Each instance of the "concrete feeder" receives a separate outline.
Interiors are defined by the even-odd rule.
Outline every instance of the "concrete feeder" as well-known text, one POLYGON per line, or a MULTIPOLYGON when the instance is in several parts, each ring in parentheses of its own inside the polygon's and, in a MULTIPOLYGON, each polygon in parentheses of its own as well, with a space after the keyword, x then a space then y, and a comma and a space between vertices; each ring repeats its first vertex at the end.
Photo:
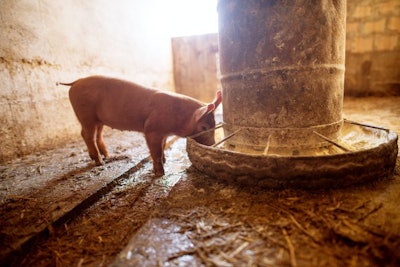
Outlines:
POLYGON ((344 120, 342 116, 343 93, 345 62, 345 33, 346 1, 329 0, 316 2, 311 0, 295 1, 281 1, 267 0, 261 1, 221 0, 218 4, 221 83, 223 90, 223 130, 226 137, 218 145, 211 147, 203 146, 188 137, 187 150, 191 161, 196 168, 212 176, 230 181, 237 181, 251 185, 257 184, 268 187, 334 187, 348 185, 387 176, 393 172, 397 155, 397 136, 393 131, 377 127, 344 120))

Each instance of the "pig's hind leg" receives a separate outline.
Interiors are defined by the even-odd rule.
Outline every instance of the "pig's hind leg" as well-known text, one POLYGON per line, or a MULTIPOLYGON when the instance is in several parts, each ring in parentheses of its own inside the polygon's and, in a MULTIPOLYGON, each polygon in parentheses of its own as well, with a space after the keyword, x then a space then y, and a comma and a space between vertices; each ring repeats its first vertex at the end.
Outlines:
POLYGON ((95 160, 97 166, 98 165, 104 165, 104 163, 101 157, 98 149, 95 142, 96 129, 96 125, 94 124, 92 125, 82 125, 82 129, 81 134, 85 142, 88 149, 89 155, 92 160, 95 160))
POLYGON ((97 124, 96 141, 97 147, 102 155, 106 158, 108 157, 108 152, 105 144, 103 139, 103 135, 102 133, 104 125, 100 124, 98 126, 97 124))
POLYGON ((160 176, 164 175, 163 160, 164 155, 163 152, 164 141, 164 137, 152 132, 153 133, 145 133, 146 142, 147 142, 153 162, 153 166, 154 172, 156 176, 160 176))

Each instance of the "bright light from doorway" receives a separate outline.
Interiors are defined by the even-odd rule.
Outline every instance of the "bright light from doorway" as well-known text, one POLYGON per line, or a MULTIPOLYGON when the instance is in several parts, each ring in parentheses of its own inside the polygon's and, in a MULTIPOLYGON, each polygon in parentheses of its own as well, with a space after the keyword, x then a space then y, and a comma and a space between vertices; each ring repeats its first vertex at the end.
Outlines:
POLYGON ((157 9, 158 13, 160 17, 159 18, 160 26, 163 27, 163 31, 171 37, 195 35, 218 32, 217 0, 161 0, 157 9))

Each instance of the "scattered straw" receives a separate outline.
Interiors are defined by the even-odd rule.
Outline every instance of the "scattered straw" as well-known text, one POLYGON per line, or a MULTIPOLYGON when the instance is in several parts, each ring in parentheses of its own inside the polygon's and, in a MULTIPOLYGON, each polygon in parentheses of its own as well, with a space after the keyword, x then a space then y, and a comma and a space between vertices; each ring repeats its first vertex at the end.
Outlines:
POLYGON ((291 266, 293 267, 297 267, 297 263, 295 254, 295 250, 293 245, 287 232, 284 228, 282 228, 282 232, 284 236, 288 246, 290 256, 291 266))

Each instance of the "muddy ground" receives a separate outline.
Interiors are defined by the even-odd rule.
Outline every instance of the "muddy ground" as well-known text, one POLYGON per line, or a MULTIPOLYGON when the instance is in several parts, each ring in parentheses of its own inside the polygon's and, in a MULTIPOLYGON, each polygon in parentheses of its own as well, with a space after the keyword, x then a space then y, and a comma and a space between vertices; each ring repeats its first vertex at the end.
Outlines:
MULTIPOLYGON (((97 167, 89 161, 83 141, 78 140, 58 149, 32 155, 0 165, 0 262, 2 266, 400 266, 400 160, 398 156, 394 175, 386 179, 344 189, 307 191, 294 189, 270 190, 225 183, 199 173, 192 167, 185 151, 185 139, 171 140, 171 146, 167 152, 166 175, 155 179, 144 139, 141 134, 108 130, 105 139, 112 156, 105 166, 97 167)), ((400 133, 400 98, 377 98, 345 99, 344 114, 347 119, 382 126, 400 133)))

